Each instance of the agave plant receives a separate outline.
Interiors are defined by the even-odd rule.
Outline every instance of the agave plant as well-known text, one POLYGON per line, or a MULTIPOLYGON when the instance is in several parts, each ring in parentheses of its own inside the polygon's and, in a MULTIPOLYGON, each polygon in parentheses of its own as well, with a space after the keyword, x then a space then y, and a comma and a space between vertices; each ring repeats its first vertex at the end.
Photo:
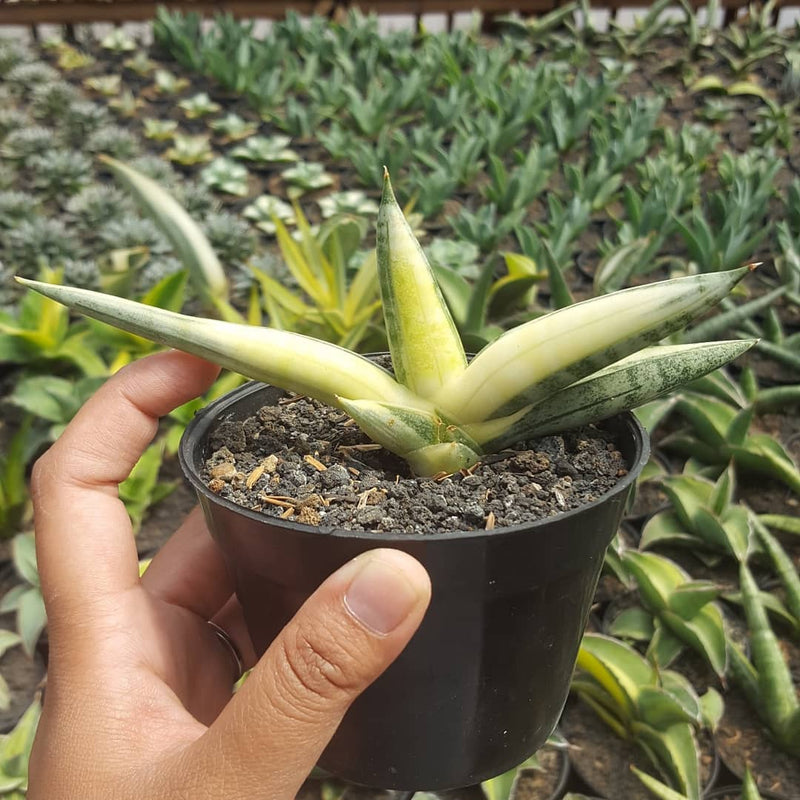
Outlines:
POLYGON ((172 133, 173 145, 165 153, 166 158, 176 163, 187 166, 209 162, 214 158, 214 152, 210 145, 209 136, 205 134, 197 135, 187 135, 172 133))
POLYGON ((105 97, 112 97, 119 94, 122 88, 121 77, 119 74, 108 74, 106 75, 94 76, 87 78, 83 81, 84 86, 93 91, 105 97))
POLYGON ((178 106, 184 111, 185 116, 189 119, 197 119, 217 112, 221 108, 219 104, 211 100, 207 93, 203 92, 178 102, 178 106))
MULTIPOLYGON (((748 268, 684 278, 629 289, 569 306, 510 330, 482 350, 469 364, 455 325, 422 250, 395 199, 387 171, 377 227, 377 266, 394 377, 371 361, 335 345, 285 331, 232 324, 182 315, 87 290, 23 280, 28 286, 83 313, 159 343, 194 353, 238 372, 314 398, 345 411, 376 442, 407 460, 417 475, 437 475, 471 467, 484 456, 525 439, 589 423, 643 403, 717 367, 747 350, 753 342, 744 341, 650 347, 720 301, 747 272, 748 268)), ((196 245, 204 240, 198 230, 190 239, 196 245)))
POLYGON ((150 59, 145 50, 139 50, 134 55, 123 62, 124 67, 143 77, 148 75, 156 69, 157 65, 154 61, 150 59))
POLYGON ((146 138, 158 141, 167 141, 172 139, 178 127, 177 121, 173 120, 164 120, 153 118, 146 118, 142 120, 143 126, 143 133, 146 138))

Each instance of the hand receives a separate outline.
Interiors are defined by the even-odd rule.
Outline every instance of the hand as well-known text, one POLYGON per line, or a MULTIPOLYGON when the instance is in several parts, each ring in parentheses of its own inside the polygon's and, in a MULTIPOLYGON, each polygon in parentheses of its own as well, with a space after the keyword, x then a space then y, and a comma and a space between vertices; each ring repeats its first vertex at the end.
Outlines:
POLYGON ((374 550, 348 563, 322 584, 257 663, 220 553, 196 510, 188 517, 139 580, 136 548, 128 517, 116 490, 155 434, 159 417, 206 390, 217 374, 213 365, 174 351, 149 357, 120 370, 82 409, 54 446, 36 464, 32 480, 38 562, 49 623, 50 659, 45 704, 31 759, 28 800, 211 800, 293 799, 354 698, 393 661, 418 627, 429 601, 430 585, 424 569, 411 557, 393 550, 374 550), (231 698, 235 669, 231 654, 206 621, 213 620, 235 640, 247 667, 256 665, 241 690, 231 698))

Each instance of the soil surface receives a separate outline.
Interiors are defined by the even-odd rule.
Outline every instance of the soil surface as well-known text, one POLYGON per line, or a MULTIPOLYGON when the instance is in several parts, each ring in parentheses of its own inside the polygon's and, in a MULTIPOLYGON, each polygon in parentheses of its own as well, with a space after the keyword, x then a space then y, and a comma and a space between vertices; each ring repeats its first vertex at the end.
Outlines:
POLYGON ((800 760, 783 753, 774 746, 747 703, 738 692, 728 692, 725 697, 725 712, 715 735, 715 740, 720 757, 729 769, 740 778, 744 776, 745 766, 749 765, 761 791, 772 792, 789 800, 800 800, 800 760))
MULTIPOLYGON (((741 790, 735 786, 730 788, 722 788, 706 796, 707 800, 742 800, 741 790)), ((760 792, 762 796, 762 800, 781 800, 778 796, 773 794, 760 792)))
POLYGON ((606 431, 591 427, 523 443, 519 449, 489 456, 473 469, 438 479, 413 477, 404 461, 373 444, 342 412, 306 398, 289 398, 275 406, 266 406, 246 421, 223 421, 210 436, 211 451, 204 476, 210 489, 228 500, 263 513, 313 525, 353 530, 392 531, 421 534, 436 531, 471 530, 514 525, 554 515, 593 501, 611 489, 628 470, 624 459, 606 431))
POLYGON ((520 774, 515 791, 510 800, 547 800, 560 795, 559 787, 565 778, 568 767, 568 758, 565 751, 552 748, 544 748, 537 755, 539 768, 525 770, 520 774))

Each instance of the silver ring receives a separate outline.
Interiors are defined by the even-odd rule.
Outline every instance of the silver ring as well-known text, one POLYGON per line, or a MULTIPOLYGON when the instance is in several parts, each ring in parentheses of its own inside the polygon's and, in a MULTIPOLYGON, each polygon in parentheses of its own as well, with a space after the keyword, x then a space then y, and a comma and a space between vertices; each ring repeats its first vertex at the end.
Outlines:
POLYGON ((222 628, 214 622, 209 620, 207 623, 210 627, 218 639, 224 646, 229 654, 234 664, 235 674, 234 684, 244 675, 244 663, 240 651, 228 633, 222 628))

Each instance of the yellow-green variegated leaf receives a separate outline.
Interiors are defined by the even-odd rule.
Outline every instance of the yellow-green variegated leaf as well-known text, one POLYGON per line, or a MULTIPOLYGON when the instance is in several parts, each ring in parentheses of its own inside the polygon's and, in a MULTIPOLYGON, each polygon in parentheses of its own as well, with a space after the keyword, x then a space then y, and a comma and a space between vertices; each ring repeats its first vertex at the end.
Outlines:
POLYGON ((389 347, 395 372, 399 381, 421 397, 430 398, 465 370, 466 358, 457 330, 426 257, 395 198, 387 171, 384 177, 383 194, 377 221, 377 257, 379 284, 389 347))
POLYGON ((654 777, 646 773, 631 765, 631 769, 653 796, 662 800, 687 800, 687 795, 676 791, 654 777))
POLYGON ((613 700, 623 717, 629 718, 633 715, 641 687, 656 684, 656 671, 642 656, 627 644, 607 636, 586 633, 583 637, 577 660, 577 666, 593 678, 613 700))
POLYGON ((21 283, 86 315, 163 345, 176 348, 208 360, 247 377, 266 382, 287 390, 310 396, 330 405, 338 406, 337 397, 383 401, 404 405, 425 407, 424 403, 395 381, 386 371, 367 359, 335 345, 295 333, 188 316, 88 290, 49 284, 17 278, 21 283))
POLYGON ((665 730, 656 730, 647 725, 635 724, 634 729, 636 737, 649 752, 653 754, 660 769, 682 793, 682 800, 700 800, 701 790, 699 775, 699 750, 690 723, 679 723, 672 725, 665 730))
POLYGON ((660 687, 647 687, 641 688, 638 700, 638 712, 640 720, 651 727, 662 730, 678 723, 694 722, 694 718, 690 716, 676 698, 660 687))
POLYGON ((480 459, 480 450, 476 444, 455 426, 450 425, 433 412, 378 402, 339 398, 339 404, 371 439, 408 461, 416 474, 429 476, 444 472, 449 474, 474 465, 480 459))
POLYGON ((699 344, 650 347, 617 362, 555 393, 546 402, 535 405, 524 415, 513 415, 514 422, 493 441, 482 439, 477 427, 474 434, 490 450, 501 449, 523 439, 569 429, 596 421, 635 407, 668 393, 689 381, 716 369, 747 351, 755 342, 738 340, 699 344))
POLYGON ((464 423, 482 421, 550 398, 558 391, 654 343, 685 326, 691 319, 716 304, 749 272, 748 267, 736 270, 685 277, 628 289, 575 304, 530 321, 505 333, 479 353, 463 373, 448 381, 435 396, 436 404, 450 416, 464 423))
POLYGON ((645 605, 651 612, 660 614, 667 607, 669 598, 673 591, 679 586, 689 580, 688 576, 672 561, 653 553, 628 550, 623 553, 622 557, 624 565, 634 577, 645 605))
POLYGON ((661 614, 662 621, 679 639, 705 658, 708 663, 720 678, 725 675, 727 667, 727 650, 723 619, 719 609, 714 603, 710 603, 705 606, 691 619, 687 620, 670 610, 664 610, 661 614))
POLYGON ((200 228, 177 201, 155 181, 125 164, 107 156, 100 156, 101 160, 108 166, 119 180, 130 190, 145 212, 161 230, 173 246, 179 259, 188 270, 201 289, 212 298, 225 302, 228 296, 228 284, 222 267, 213 249, 200 228))
POLYGON ((696 536, 688 532, 686 527, 673 511, 662 511, 650 518, 643 528, 639 546, 640 550, 646 550, 655 545, 664 544, 675 544, 693 547, 697 546, 699 542, 696 536))
POLYGON ((680 475, 669 476, 663 482, 662 487, 670 502, 677 517, 685 528, 690 531, 696 532, 696 519, 700 510, 709 506, 712 500, 715 485, 710 481, 702 477, 684 473, 680 475))

